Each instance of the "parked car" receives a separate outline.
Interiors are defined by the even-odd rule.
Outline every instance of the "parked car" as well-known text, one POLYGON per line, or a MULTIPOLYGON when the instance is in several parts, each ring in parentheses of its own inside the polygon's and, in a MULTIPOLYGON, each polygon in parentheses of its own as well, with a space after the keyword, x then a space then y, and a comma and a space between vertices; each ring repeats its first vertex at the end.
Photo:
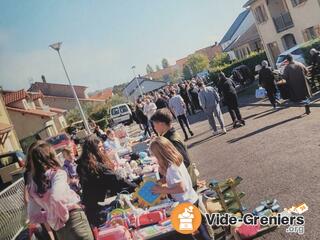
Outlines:
POLYGON ((277 69, 281 71, 279 72, 283 72, 284 67, 287 65, 286 60, 285 62, 285 57, 289 54, 291 54, 293 56, 293 60, 304 64, 305 65, 306 63, 303 52, 301 48, 301 45, 296 45, 296 46, 289 49, 279 55, 276 62, 277 69))
POLYGON ((52 145, 52 146, 55 150, 57 154, 61 153, 63 149, 68 148, 71 150, 73 150, 74 155, 78 157, 78 153, 77 146, 71 138, 65 133, 62 133, 60 134, 46 139, 46 142, 52 145))
POLYGON ((128 104, 121 104, 112 107, 110 113, 111 120, 115 126, 116 125, 121 123, 126 124, 130 124, 133 122, 132 113, 128 104))
POLYGON ((12 173, 18 171, 18 170, 22 170, 25 165, 26 158, 23 152, 21 151, 15 151, 11 152, 8 152, 0 155, 0 189, 2 189, 11 183, 13 179, 12 177, 12 173))

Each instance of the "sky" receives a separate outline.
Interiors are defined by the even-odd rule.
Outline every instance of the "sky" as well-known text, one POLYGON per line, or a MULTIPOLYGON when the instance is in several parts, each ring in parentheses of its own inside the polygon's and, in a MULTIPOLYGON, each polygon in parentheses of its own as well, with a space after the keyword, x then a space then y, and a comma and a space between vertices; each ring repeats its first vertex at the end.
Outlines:
POLYGON ((31 82, 41 81, 41 75, 45 75, 47 82, 67 84, 66 77, 56 52, 48 47, 52 43, 62 41, 61 54, 73 84, 89 86, 89 92, 130 81, 134 75, 130 67, 135 65, 137 74, 145 75, 146 64, 150 64, 154 69, 156 64, 161 65, 162 58, 167 58, 170 64, 192 53, 198 49, 213 45, 216 41, 220 41, 237 16, 245 9, 241 8, 247 0, 83 0, 0 0, 0 86, 7 90, 17 90, 29 87, 31 82))

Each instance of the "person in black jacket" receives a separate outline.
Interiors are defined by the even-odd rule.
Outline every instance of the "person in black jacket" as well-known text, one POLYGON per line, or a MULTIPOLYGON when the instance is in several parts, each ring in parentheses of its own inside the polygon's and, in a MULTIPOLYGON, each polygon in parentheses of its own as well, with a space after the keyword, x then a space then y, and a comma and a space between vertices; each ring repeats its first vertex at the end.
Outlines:
POLYGON ((237 93, 233 82, 231 79, 227 78, 223 72, 222 72, 220 73, 219 74, 219 78, 220 82, 219 83, 220 91, 222 92, 224 99, 225 104, 228 106, 228 109, 233 122, 233 128, 237 127, 239 123, 243 125, 245 125, 245 121, 243 120, 239 109, 237 93))
POLYGON ((91 135, 86 138, 83 147, 83 151, 81 156, 78 161, 78 165, 77 170, 83 190, 82 197, 82 201, 85 207, 85 211, 87 215, 90 224, 94 226, 101 224, 99 217, 99 213, 101 209, 97 202, 103 202, 106 196, 113 196, 122 191, 125 190, 132 192, 136 186, 117 176, 114 172, 114 164, 105 153, 103 144, 95 135, 91 135))
POLYGON ((276 92, 275 77, 271 69, 268 65, 268 63, 265 59, 261 64, 262 67, 260 71, 259 72, 259 84, 267 91, 267 95, 274 109, 276 109, 276 100, 275 96, 276 92))
POLYGON ((186 88, 185 84, 179 84, 180 91, 179 93, 182 98, 183 99, 186 106, 187 111, 189 115, 194 114, 195 114, 195 110, 193 105, 188 94, 188 92, 186 88), (190 113, 190 109, 191 107, 191 111, 190 113))
POLYGON ((161 90, 160 89, 158 93, 156 93, 157 99, 155 102, 155 103, 157 107, 157 109, 168 108, 168 99, 164 96, 164 92, 161 90))
POLYGON ((147 136, 147 133, 151 138, 151 132, 149 128, 149 122, 147 117, 144 113, 143 111, 143 107, 141 103, 138 103, 136 106, 135 114, 137 119, 138 119, 138 120, 143 126, 145 131, 144 132, 144 136, 148 137, 147 136))

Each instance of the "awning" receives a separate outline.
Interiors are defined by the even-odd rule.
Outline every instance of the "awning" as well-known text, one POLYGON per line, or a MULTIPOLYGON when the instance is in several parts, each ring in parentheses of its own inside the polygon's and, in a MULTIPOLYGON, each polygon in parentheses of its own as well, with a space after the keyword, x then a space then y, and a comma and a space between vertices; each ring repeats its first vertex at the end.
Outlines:
POLYGON ((9 133, 13 128, 14 127, 8 124, 2 123, 0 123, 0 144, 3 145, 4 145, 5 142, 7 138, 9 133))

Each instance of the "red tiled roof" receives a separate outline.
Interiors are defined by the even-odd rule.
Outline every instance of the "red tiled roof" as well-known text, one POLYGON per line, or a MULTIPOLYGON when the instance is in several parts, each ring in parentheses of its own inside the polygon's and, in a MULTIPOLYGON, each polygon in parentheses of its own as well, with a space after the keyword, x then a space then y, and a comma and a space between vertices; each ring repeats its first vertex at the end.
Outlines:
POLYGON ((5 104, 5 105, 9 105, 8 104, 16 102, 26 98, 28 96, 27 92, 23 89, 15 92, 10 92, 6 93, 3 97, 5 104))
POLYGON ((37 100, 35 99, 43 98, 44 95, 43 95, 41 91, 37 91, 39 92, 28 92, 28 94, 30 94, 32 100, 37 100))
POLYGON ((56 115, 57 114, 53 112, 49 112, 37 109, 31 109, 25 110, 27 109, 21 109, 17 108, 7 107, 7 110, 11 111, 20 112, 20 113, 34 115, 44 117, 48 117, 48 118, 52 117, 56 115))
POLYGON ((113 91, 112 93, 113 89, 112 88, 108 88, 103 90, 102 91, 90 96, 90 99, 97 100, 106 100, 111 98, 113 94, 113 91))

